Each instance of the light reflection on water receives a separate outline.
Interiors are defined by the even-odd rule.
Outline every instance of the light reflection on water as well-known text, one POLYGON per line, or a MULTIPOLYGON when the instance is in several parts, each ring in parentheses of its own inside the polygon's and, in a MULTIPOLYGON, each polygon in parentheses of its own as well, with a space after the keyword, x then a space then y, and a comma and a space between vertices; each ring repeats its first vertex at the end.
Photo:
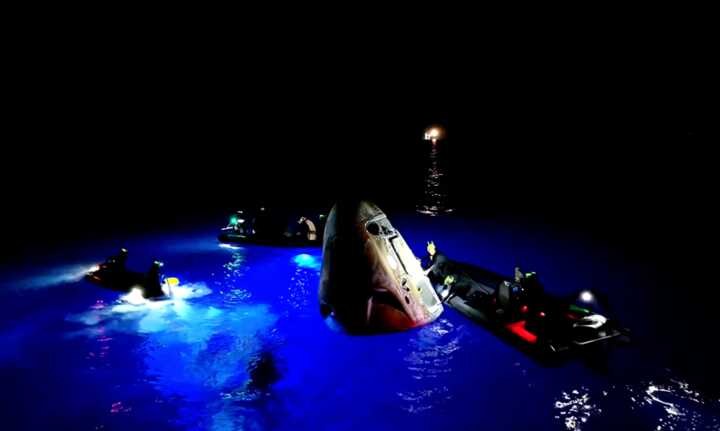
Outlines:
POLYGON ((398 396, 404 401, 403 409, 410 413, 420 413, 434 408, 449 402, 453 397, 443 379, 446 375, 454 373, 452 362, 455 353, 461 348, 462 340, 462 332, 446 319, 440 319, 418 330, 409 342, 407 348, 401 349, 410 376, 416 383, 413 390, 399 392, 398 396))
MULTIPOLYGON (((222 247, 232 251, 230 260, 222 266, 223 270, 219 277, 214 273, 210 275, 214 280, 214 284, 223 298, 223 302, 227 304, 237 304, 246 302, 252 295, 250 291, 242 287, 242 279, 249 269, 247 262, 247 251, 245 248, 232 246, 222 247)), ((225 246, 225 244, 220 245, 225 246)))
POLYGON ((708 407, 716 410, 720 405, 716 400, 707 400, 698 392, 691 389, 688 383, 670 377, 668 380, 656 383, 652 381, 644 382, 633 386, 627 385, 625 388, 635 408, 639 410, 652 410, 652 416, 657 418, 657 430, 707 430, 711 429, 716 430, 720 429, 718 418, 708 407))
MULTIPOLYGON (((64 288, 28 290, 25 297, 49 299, 37 306, 37 314, 13 323, 12 331, 0 332, 0 357, 15 376, 15 362, 29 364, 32 370, 59 370, 56 375, 49 372, 26 384, 30 388, 56 388, 48 399, 67 411, 55 415, 72 429, 123 429, 152 420, 163 422, 156 429, 262 430, 267 429, 396 429, 404 424, 415 429, 438 429, 437 423, 453 429, 508 429, 508 423, 524 429, 535 420, 537 429, 597 430, 612 429, 613 417, 635 421, 630 429, 695 430, 719 429, 720 400, 709 400, 676 375, 654 378, 624 377, 615 387, 602 377, 593 377, 578 367, 564 367, 555 371, 540 368, 451 309, 429 326, 398 334, 359 338, 345 337, 327 330, 318 318, 316 302, 320 257, 316 251, 248 247, 211 249, 206 245, 180 248, 179 254, 191 253, 185 275, 208 283, 181 284, 177 300, 134 305, 115 302, 119 295, 86 283, 62 284, 74 277, 75 265, 57 266, 66 270, 38 269, 41 284, 48 286, 47 275, 64 288), (97 401, 81 408, 68 401, 87 397, 88 392, 98 396, 97 401), (493 419, 511 416, 516 409, 524 414, 504 421, 493 419), (42 353, 55 352, 60 358, 43 359, 42 353), (26 348, 41 345, 38 355, 26 348), (62 378, 67 370, 73 384, 62 378), (74 296, 62 295, 66 286, 74 296), (58 310, 58 323, 50 311, 58 310)), ((22 396, 21 385, 10 382, 12 400, 22 396)), ((56 410, 47 403, 36 410, 56 410)))
POLYGON ((418 212, 432 216, 435 216, 454 211, 448 204, 448 198, 447 185, 444 179, 445 173, 441 166, 440 161, 438 145, 433 143, 429 156, 429 166, 426 173, 423 185, 423 196, 417 207, 418 212))
POLYGON ((590 395, 586 386, 579 389, 574 389, 568 392, 563 392, 560 397, 555 403, 555 408, 559 411, 555 419, 562 419, 567 430, 581 430, 583 424, 585 424, 592 415, 601 413, 603 411, 598 408, 591 401, 590 395))
MULTIPOLYGON (((252 419, 247 414, 256 410, 251 408, 238 417, 237 410, 248 408, 239 406, 238 402, 257 402, 266 395, 270 385, 277 379, 277 371, 266 368, 275 366, 273 354, 278 339, 273 330, 278 319, 265 304, 242 305, 234 304, 231 308, 194 302, 211 293, 209 289, 192 285, 175 287, 179 290, 187 289, 197 293, 181 295, 185 298, 137 305, 120 302, 111 305, 99 300, 85 312, 68 316, 67 320, 83 324, 87 328, 67 334, 71 338, 86 337, 94 342, 86 357, 90 362, 90 370, 110 366, 108 356, 115 332, 144 337, 138 352, 143 359, 145 382, 153 386, 161 395, 162 400, 183 399, 177 424, 190 429, 235 429, 242 422, 245 426, 263 418, 252 419), (261 358, 270 358, 271 363, 259 371, 251 367, 261 358)), ((110 414, 131 414, 133 410, 133 398, 115 400, 110 408, 110 414)))
POLYGON ((284 316, 288 318, 291 314, 295 317, 307 317, 316 310, 311 310, 310 303, 317 291, 317 285, 319 277, 321 258, 320 256, 302 253, 295 256, 292 260, 295 266, 287 291, 280 296, 280 300, 284 305, 284 316))
POLYGON ((606 419, 603 415, 616 415, 621 413, 626 417, 636 416, 640 422, 652 424, 652 429, 659 431, 692 430, 720 430, 720 419, 717 414, 720 404, 720 400, 708 399, 699 392, 691 388, 690 384, 666 374, 660 379, 598 389, 590 389, 584 386, 562 393, 555 403, 556 414, 555 419, 561 420, 567 430, 580 431, 598 421, 606 419), (630 412, 621 412, 625 407, 629 407, 630 412))

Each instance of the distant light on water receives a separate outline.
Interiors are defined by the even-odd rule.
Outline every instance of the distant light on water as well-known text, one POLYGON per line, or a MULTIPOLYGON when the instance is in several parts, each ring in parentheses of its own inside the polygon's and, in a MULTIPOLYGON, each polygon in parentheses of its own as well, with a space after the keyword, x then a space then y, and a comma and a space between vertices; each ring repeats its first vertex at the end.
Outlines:
POLYGON ((423 185, 423 196, 417 207, 418 212, 431 216, 437 216, 454 211, 449 205, 449 194, 447 182, 444 180, 445 172, 444 168, 440 162, 440 154, 438 146, 436 144, 439 139, 443 138, 444 133, 442 129, 438 127, 433 127, 426 130, 425 135, 425 140, 430 140, 433 144, 430 150, 429 157, 429 165, 427 169, 423 185))
POLYGON ((426 130, 424 134, 424 139, 427 140, 432 141, 434 144, 439 139, 442 137, 443 133, 442 129, 438 127, 433 127, 426 129, 426 130))

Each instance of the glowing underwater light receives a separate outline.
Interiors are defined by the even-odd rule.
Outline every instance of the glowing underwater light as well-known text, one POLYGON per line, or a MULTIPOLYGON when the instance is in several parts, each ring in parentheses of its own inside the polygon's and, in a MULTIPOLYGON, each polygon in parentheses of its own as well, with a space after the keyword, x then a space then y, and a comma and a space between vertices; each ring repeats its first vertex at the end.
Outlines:
POLYGON ((318 269, 320 267, 320 263, 316 257, 306 253, 302 253, 293 257, 293 262, 297 265, 302 268, 318 269))
POLYGON ((132 305, 140 305, 145 304, 149 302, 146 298, 144 298, 142 289, 138 287, 134 287, 128 294, 124 295, 121 299, 126 302, 132 305))

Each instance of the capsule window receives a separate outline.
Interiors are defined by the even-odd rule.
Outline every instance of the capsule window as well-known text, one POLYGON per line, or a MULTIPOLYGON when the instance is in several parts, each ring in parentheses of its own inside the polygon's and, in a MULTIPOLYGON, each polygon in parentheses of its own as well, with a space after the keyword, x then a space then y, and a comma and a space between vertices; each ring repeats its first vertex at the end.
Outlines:
POLYGON ((366 227, 369 233, 373 235, 379 235, 380 231, 380 228, 378 224, 374 222, 370 223, 366 226, 366 227))

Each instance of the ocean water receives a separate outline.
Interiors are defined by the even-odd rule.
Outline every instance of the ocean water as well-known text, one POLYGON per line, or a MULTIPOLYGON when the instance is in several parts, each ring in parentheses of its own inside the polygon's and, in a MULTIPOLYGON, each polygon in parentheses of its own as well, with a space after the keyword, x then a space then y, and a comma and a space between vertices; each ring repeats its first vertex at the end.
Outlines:
MULTIPOLYGON (((114 430, 397 430, 472 429, 495 430, 533 429, 556 430, 699 430, 720 429, 720 400, 698 390, 697 378, 668 367, 670 353, 661 343, 643 342, 610 350, 602 361, 571 360, 552 368, 538 363, 449 308, 431 325, 401 333, 360 337, 336 332, 325 326, 318 310, 317 291, 321 257, 319 248, 228 247, 217 244, 213 225, 192 230, 83 244, 4 269, 0 285, 0 377, 2 384, 1 418, 3 430, 30 429, 114 430), (83 272, 122 245, 130 249, 129 267, 144 271, 154 256, 165 261, 164 274, 181 279, 174 301, 132 305, 121 301, 122 295, 82 281, 83 272)), ((640 340, 653 340, 653 310, 638 306, 653 285, 652 271, 598 246, 553 232, 452 215, 388 214, 418 255, 432 238, 449 256, 509 274, 516 263, 539 272, 548 290, 561 295, 587 287, 609 295, 614 311, 640 340)))

